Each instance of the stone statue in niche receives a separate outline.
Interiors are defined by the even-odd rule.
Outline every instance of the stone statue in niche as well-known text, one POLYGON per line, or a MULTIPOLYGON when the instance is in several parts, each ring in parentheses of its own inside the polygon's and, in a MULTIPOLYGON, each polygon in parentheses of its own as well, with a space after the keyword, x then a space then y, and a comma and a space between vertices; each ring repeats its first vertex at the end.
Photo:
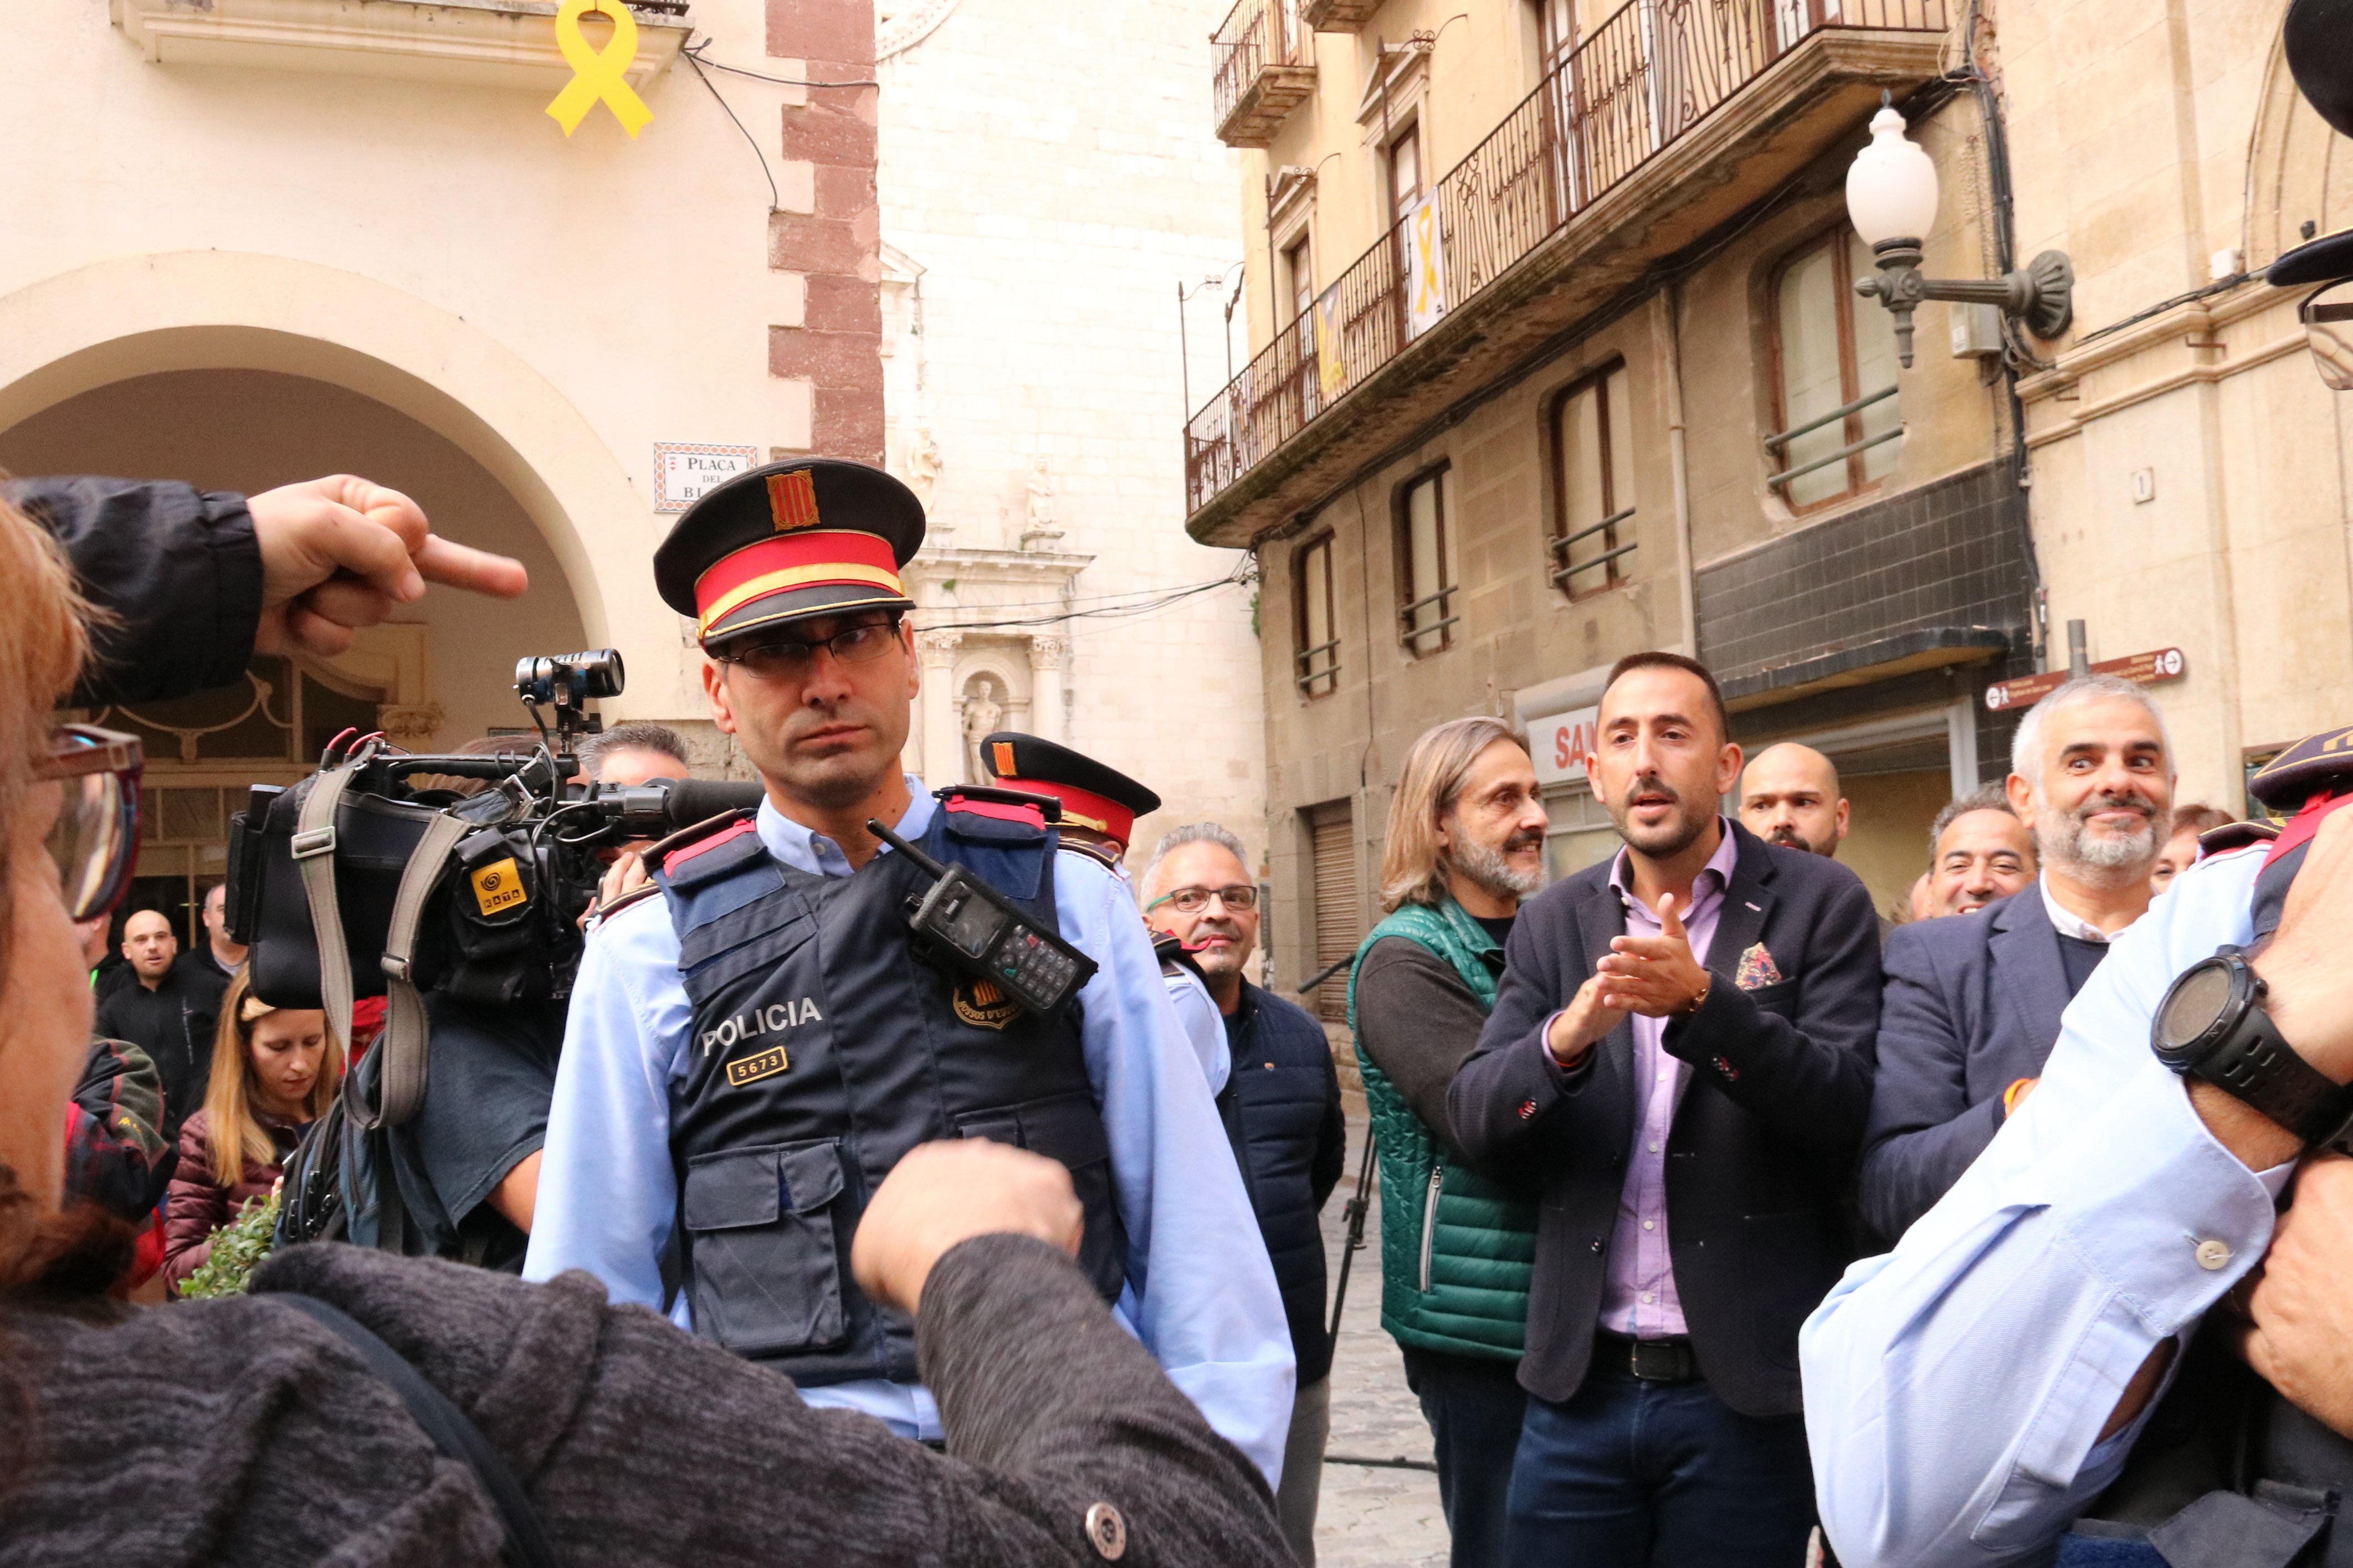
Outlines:
POLYGON ((983 674, 968 681, 963 701, 962 732, 965 743, 965 784, 982 784, 990 776, 982 763, 981 743, 986 737, 1000 728, 1005 711, 1002 690, 993 677, 983 674))
POLYGON ((1019 539, 1019 548, 1024 551, 1048 550, 1063 536, 1055 526, 1054 499, 1056 488, 1046 458, 1042 456, 1032 458, 1028 479, 1024 524, 1019 539))

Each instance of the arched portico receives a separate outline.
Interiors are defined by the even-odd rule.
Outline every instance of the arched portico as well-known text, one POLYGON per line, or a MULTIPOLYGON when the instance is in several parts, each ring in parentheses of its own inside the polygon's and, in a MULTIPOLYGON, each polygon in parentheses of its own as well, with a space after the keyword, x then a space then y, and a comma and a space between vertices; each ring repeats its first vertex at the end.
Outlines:
POLYGON ((573 403, 519 355, 459 316, 384 282, 349 271, 278 257, 206 250, 116 258, 47 279, 0 298, 0 431, 67 399, 132 377, 187 370, 259 370, 309 377, 358 392, 417 420, 473 458, 517 500, 556 556, 590 644, 620 647, 630 667, 631 691, 612 708, 618 713, 675 711, 684 673, 675 616, 654 594, 649 558, 659 533, 615 455, 573 403))

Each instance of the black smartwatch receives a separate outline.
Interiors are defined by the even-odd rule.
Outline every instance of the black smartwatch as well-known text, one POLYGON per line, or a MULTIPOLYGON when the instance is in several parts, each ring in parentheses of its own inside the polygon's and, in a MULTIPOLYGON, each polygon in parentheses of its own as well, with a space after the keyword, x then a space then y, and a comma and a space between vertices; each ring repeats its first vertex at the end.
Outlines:
POLYGON ((2281 1036, 2263 1005, 2267 988, 2240 949, 2226 947, 2186 970, 2174 981, 2155 1014, 2150 1044, 2157 1058, 2176 1073, 2193 1075, 2221 1089, 2313 1146, 2343 1140, 2353 1114, 2353 1086, 2339 1086, 2303 1059, 2281 1036))

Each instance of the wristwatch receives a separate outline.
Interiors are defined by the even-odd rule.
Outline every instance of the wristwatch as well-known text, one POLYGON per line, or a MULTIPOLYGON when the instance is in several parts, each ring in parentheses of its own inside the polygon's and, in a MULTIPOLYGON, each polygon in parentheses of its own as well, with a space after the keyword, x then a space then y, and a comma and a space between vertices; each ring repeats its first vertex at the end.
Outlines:
POLYGON ((2151 1026, 2151 1050, 2172 1071, 2195 1076, 2220 1088, 2313 1146, 2344 1141, 2353 1118, 2353 1086, 2340 1086, 2306 1062, 2282 1037, 2263 1005, 2267 988, 2240 949, 2226 947, 2178 975, 2157 1010, 2151 1026))

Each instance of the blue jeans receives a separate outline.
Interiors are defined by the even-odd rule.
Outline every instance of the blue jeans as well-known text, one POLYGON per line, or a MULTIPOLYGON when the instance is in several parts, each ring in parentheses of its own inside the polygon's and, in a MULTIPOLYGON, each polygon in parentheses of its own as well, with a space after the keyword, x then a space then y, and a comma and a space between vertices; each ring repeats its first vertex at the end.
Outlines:
POLYGON ((1802 1416, 1756 1418, 1735 1413, 1700 1380, 1678 1383, 1642 1382, 1623 1368, 1594 1365, 1574 1397, 1561 1405, 1530 1395, 1509 1491, 1509 1559, 1520 1568, 1801 1568, 1816 1512, 1802 1416))
POLYGON ((1513 1560, 1505 1553, 1507 1489, 1527 1398, 1516 1382, 1517 1361, 1469 1356, 1400 1346, 1409 1389, 1417 1395, 1433 1436, 1441 1507, 1451 1535, 1450 1568, 1510 1568, 1513 1560))

